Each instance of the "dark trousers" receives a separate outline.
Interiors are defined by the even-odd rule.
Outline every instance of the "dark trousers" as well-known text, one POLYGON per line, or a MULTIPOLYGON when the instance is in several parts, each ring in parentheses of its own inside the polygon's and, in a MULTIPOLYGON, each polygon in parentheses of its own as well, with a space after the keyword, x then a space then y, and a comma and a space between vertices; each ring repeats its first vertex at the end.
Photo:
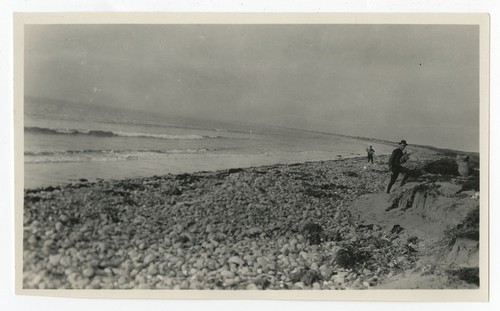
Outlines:
POLYGON ((390 193, 391 188, 396 181, 400 173, 404 173, 405 175, 402 180, 400 186, 403 186, 408 178, 410 174, 411 170, 401 166, 393 166, 391 170, 392 172, 391 179, 389 184, 387 188, 387 193, 390 193))
POLYGON ((373 155, 372 154, 368 154, 368 162, 374 163, 373 162, 373 155))

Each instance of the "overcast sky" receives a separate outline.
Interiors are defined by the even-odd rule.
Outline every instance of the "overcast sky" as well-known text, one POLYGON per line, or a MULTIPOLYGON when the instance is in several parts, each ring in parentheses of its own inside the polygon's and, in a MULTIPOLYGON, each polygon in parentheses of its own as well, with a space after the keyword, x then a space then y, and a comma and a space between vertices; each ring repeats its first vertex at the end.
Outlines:
POLYGON ((85 103, 95 103, 192 117, 253 122, 398 141, 405 138, 410 143, 425 144, 474 151, 479 150, 479 28, 475 26, 383 25, 62 25, 40 26, 25 27, 25 94, 85 103))

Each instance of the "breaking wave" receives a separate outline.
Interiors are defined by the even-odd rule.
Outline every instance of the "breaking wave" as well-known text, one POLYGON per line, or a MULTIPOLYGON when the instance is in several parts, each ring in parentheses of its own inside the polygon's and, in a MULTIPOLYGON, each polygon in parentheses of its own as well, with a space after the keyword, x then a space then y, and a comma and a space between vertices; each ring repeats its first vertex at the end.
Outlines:
POLYGON ((221 136, 205 136, 192 134, 188 135, 173 135, 165 134, 133 133, 117 131, 92 130, 72 129, 51 128, 33 127, 24 127, 25 132, 54 135, 85 135, 97 137, 129 137, 148 138, 152 138, 170 140, 192 140, 214 138, 224 138, 221 136))
POLYGON ((116 161, 139 160, 147 160, 173 158, 180 158, 198 156, 203 156, 210 152, 219 151, 218 149, 214 149, 200 148, 201 149, 167 150, 91 150, 93 149, 75 150, 49 151, 31 152, 28 151, 24 153, 26 163, 69 162, 103 161, 116 161))

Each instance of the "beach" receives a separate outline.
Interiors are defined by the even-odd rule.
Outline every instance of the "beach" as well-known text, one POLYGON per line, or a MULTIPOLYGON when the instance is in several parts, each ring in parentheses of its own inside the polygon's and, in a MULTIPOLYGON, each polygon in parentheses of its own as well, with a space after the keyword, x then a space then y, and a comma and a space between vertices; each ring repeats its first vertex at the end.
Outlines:
POLYGON ((384 192, 390 176, 387 166, 388 155, 377 156, 373 164, 367 162, 365 157, 334 160, 288 163, 123 179, 80 180, 71 183, 24 190, 23 241, 23 287, 35 289, 212 289, 223 290, 306 289, 325 290, 387 288, 479 288, 478 265, 473 259, 479 249, 474 233, 479 223, 467 223, 479 210, 479 189, 473 185, 475 175, 463 177, 443 164, 455 163, 455 156, 415 147, 407 166, 419 172, 402 187, 395 186, 390 195, 384 192), (463 251, 469 252, 465 263, 463 251))

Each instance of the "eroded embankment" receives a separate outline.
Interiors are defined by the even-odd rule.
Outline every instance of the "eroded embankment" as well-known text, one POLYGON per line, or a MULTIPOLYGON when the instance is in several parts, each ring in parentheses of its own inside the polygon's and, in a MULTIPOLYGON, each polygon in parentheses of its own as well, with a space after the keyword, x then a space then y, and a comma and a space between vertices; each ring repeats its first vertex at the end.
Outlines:
POLYGON ((399 239, 406 240, 408 245, 418 258, 414 267, 393 278, 386 279, 378 288, 458 288, 479 286, 479 193, 478 176, 474 174, 462 176, 447 167, 443 175, 435 167, 449 162, 441 159, 427 165, 433 173, 422 171, 412 178, 410 182, 399 188, 394 189, 391 194, 381 193, 370 194, 357 199, 348 208, 353 214, 358 216, 362 223, 379 226, 384 230, 399 234, 399 239))

